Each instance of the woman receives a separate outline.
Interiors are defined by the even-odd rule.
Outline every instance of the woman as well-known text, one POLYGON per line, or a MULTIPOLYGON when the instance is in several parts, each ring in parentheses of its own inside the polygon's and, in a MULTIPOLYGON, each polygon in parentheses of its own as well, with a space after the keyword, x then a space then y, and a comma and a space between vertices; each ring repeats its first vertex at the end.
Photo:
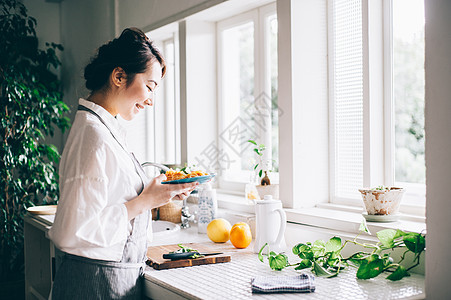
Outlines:
POLYGON ((146 257, 148 227, 151 209, 166 204, 172 199, 182 199, 188 196, 197 183, 191 183, 175 185, 161 184, 166 176, 160 175, 148 183, 140 165, 126 147, 124 132, 116 120, 117 114, 126 120, 132 120, 144 107, 153 105, 153 94, 165 73, 166 67, 163 57, 141 30, 133 28, 123 30, 121 36, 100 47, 97 54, 85 69, 86 87, 92 92, 87 99, 80 99, 78 110, 62 155, 60 166, 60 199, 54 223, 48 234, 61 253, 61 262, 57 270, 52 290, 52 299, 141 299, 142 283, 141 277, 146 257))

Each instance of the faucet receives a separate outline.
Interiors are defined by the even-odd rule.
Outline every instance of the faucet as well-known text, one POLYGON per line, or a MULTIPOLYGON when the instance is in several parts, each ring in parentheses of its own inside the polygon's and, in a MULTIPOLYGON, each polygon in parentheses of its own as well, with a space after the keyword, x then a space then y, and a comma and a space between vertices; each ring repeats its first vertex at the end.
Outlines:
POLYGON ((162 164, 153 162, 146 162, 141 165, 143 168, 149 166, 153 166, 158 168, 165 172, 166 172, 170 169, 168 167, 162 164))
POLYGON ((183 204, 181 212, 181 227, 182 229, 186 229, 190 227, 190 221, 195 222, 195 215, 190 213, 189 211, 189 207, 187 205, 187 198, 189 197, 187 197, 183 200, 183 204))

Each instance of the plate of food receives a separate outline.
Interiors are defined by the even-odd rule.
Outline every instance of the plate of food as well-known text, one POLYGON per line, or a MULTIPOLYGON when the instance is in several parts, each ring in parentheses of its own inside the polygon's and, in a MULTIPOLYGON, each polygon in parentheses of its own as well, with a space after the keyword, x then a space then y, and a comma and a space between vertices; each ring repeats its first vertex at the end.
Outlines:
POLYGON ((190 173, 186 173, 183 171, 177 171, 170 169, 165 174, 167 178, 166 180, 161 183, 164 184, 178 184, 194 182, 199 182, 199 184, 201 184, 207 182, 212 179, 215 175, 216 174, 210 174, 200 171, 191 171, 190 173))

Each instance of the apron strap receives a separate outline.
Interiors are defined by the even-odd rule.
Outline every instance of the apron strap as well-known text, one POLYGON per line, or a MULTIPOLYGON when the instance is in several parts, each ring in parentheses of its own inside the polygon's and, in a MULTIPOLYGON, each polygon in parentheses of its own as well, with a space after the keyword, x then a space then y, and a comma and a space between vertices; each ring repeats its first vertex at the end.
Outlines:
POLYGON ((97 113, 89 108, 79 104, 78 109, 80 111, 85 111, 97 117, 100 121, 109 131, 113 137, 121 147, 127 154, 131 159, 134 165, 135 170, 139 177, 140 177, 142 185, 141 189, 138 193, 138 195, 141 194, 144 189, 145 185, 144 183, 146 180, 145 181, 146 176, 144 171, 141 165, 138 161, 135 156, 132 152, 128 152, 126 149, 119 140, 114 134, 110 127, 107 124, 97 113))

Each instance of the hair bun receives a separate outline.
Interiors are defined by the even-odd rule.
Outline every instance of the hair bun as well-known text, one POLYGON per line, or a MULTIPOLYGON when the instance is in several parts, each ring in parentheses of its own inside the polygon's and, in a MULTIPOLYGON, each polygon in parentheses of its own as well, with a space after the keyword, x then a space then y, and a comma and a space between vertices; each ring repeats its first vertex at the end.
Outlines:
POLYGON ((133 81, 136 74, 146 72, 149 62, 156 60, 160 63, 162 70, 164 76, 166 69, 165 61, 158 49, 154 47, 149 38, 140 30, 136 28, 128 28, 123 31, 119 37, 101 46, 89 64, 85 67, 84 76, 86 80, 86 86, 88 90, 95 91, 101 89, 108 83, 108 79, 112 71, 117 67, 121 67, 127 75, 127 85, 133 81))

